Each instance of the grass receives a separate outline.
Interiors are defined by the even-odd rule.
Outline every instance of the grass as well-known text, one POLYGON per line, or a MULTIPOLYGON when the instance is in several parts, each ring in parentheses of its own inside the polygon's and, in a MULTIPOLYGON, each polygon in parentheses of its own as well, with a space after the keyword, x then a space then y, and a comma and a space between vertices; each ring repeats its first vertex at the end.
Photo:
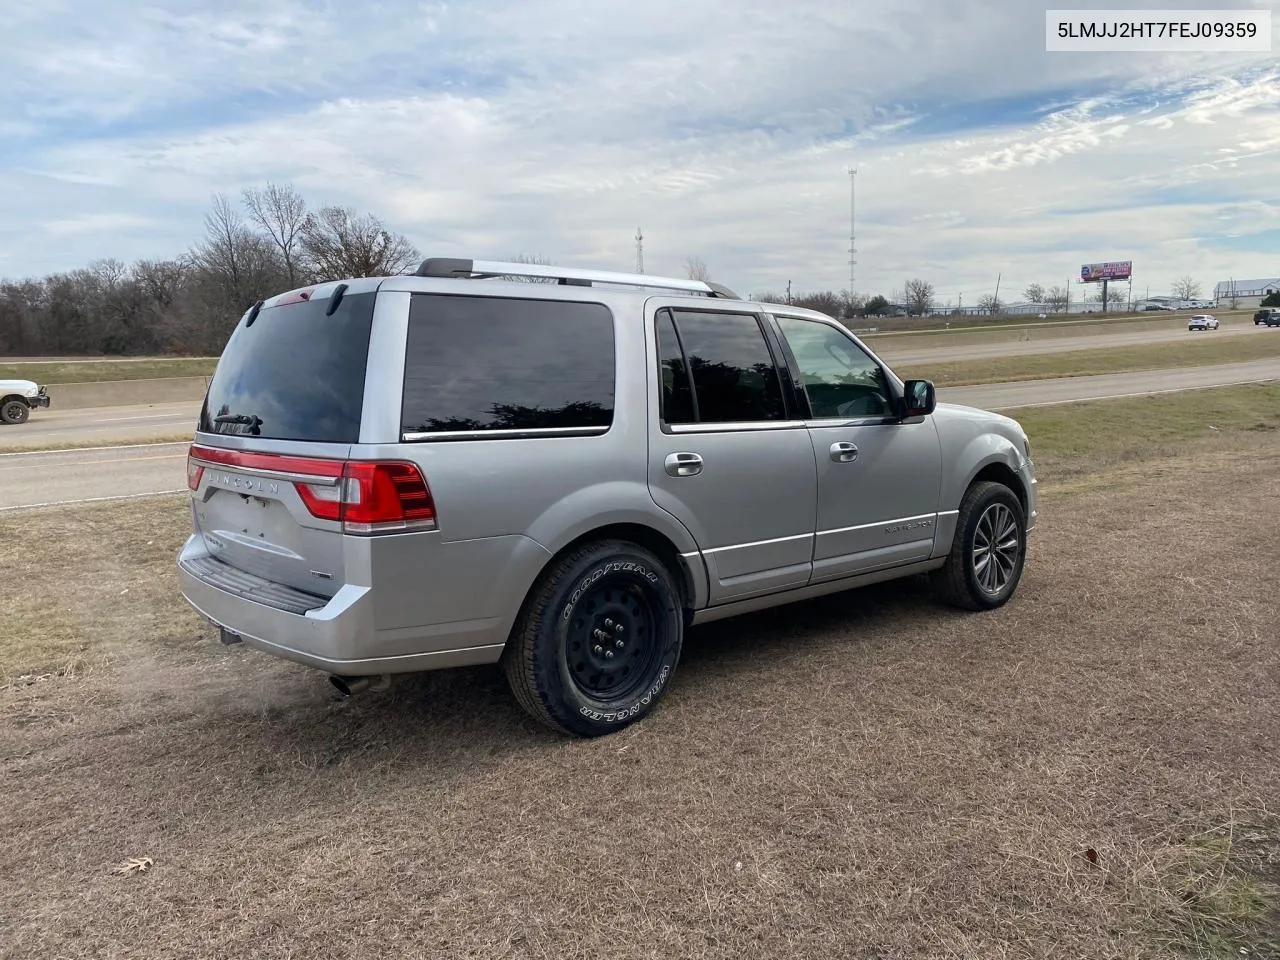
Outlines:
POLYGON ((1273 640, 1280 604, 1280 430, 1253 430, 1275 387, 1234 387, 1163 397, 1024 411, 1043 481, 1042 519, 1019 596, 999 612, 971 616, 937 608, 920 582, 904 581, 694 629, 664 705, 641 725, 600 741, 563 741, 524 719, 493 669, 450 671, 404 679, 386 693, 338 701, 320 674, 237 647, 225 649, 178 597, 172 559, 189 525, 183 497, 0 517, 0 563, 25 573, 0 599, 0 751, 7 881, 0 889, 8 957, 366 956, 371 946, 404 957, 1008 957, 1175 958, 1278 957, 1280 822, 1271 806, 1280 794, 1280 650, 1273 640), (1198 420, 1228 437, 1220 452, 1208 435, 1179 432, 1198 420), (1092 489, 1073 489, 1080 461, 1096 464, 1092 489), (150 858, 146 872, 116 875, 133 858, 150 858), (1123 491, 1104 481, 1140 466, 1123 491), (1076 424, 1034 419, 1072 411, 1076 424))
POLYGON ((1280 356, 1280 337, 1244 337, 1210 340, 1211 334, 1187 334, 1200 339, 1194 341, 1146 344, 1135 346, 989 358, 965 361, 894 365, 895 373, 904 378, 929 378, 941 387, 1084 376, 1158 369, 1168 369, 1261 359, 1280 356))
POLYGON ((1140 464, 1158 459, 1186 457, 1189 452, 1219 451, 1226 457, 1239 448, 1250 449, 1261 440, 1280 436, 1280 383, 1239 385, 1148 396, 1018 409, 1005 411, 1020 421, 1030 440, 1039 476, 1059 482, 1106 474, 1113 467, 1140 464))
POLYGON ((70 362, 0 363, 0 379, 16 378, 34 381, 43 385, 180 377, 207 376, 212 374, 217 360, 202 358, 150 358, 142 360, 127 360, 109 359, 70 362))

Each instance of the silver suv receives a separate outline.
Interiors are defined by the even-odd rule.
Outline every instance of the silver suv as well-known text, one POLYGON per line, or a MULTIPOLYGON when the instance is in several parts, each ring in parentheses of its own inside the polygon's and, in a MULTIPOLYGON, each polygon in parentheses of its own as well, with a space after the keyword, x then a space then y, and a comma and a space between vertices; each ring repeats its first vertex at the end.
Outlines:
POLYGON ((344 694, 389 680, 390 674, 500 662, 518 701, 536 718, 571 735, 594 736, 614 731, 649 714, 670 685, 688 626, 898 577, 930 572, 944 600, 975 611, 1000 607, 1014 593, 1023 569, 1027 534, 1036 522, 1036 483, 1026 435, 1014 419, 936 401, 930 381, 902 381, 839 322, 811 310, 746 301, 716 283, 496 262, 429 259, 411 276, 347 280, 289 292, 252 306, 233 331, 210 384, 187 465, 194 529, 178 560, 186 600, 222 630, 220 637, 324 670, 344 694))

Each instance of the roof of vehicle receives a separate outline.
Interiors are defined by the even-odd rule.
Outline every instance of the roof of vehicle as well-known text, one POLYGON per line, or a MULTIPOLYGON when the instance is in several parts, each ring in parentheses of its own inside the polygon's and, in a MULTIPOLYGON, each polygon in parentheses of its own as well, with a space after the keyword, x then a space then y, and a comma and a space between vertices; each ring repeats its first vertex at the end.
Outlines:
POLYGON ((491 293, 510 297, 518 284, 520 295, 539 299, 545 298, 588 299, 661 296, 695 301, 749 305, 753 309, 830 321, 835 319, 819 312, 795 306, 747 300, 721 284, 708 281, 499 261, 427 258, 413 274, 330 281, 283 292, 252 306, 247 313, 282 305, 376 291, 491 293))

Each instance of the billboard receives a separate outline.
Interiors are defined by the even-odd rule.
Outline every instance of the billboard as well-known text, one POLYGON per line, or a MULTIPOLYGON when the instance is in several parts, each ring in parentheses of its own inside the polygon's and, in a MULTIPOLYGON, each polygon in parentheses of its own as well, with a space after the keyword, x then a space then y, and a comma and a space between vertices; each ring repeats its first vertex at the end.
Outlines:
POLYGON ((1081 282, 1100 282, 1104 280, 1114 281, 1131 279, 1132 261, 1121 261, 1086 264, 1082 265, 1080 278, 1081 282))

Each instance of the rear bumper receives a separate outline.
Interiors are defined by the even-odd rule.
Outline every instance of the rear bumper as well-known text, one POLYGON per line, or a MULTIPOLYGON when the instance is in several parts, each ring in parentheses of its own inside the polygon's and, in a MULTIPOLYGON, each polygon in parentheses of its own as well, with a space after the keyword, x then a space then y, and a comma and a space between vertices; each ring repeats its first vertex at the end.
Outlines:
POLYGON ((476 638, 475 623, 444 625, 455 629, 417 638, 406 638, 399 634, 380 642, 374 619, 374 595, 371 588, 346 584, 331 599, 311 598, 312 608, 299 613, 294 611, 307 604, 305 594, 295 593, 284 602, 270 595, 281 593, 278 587, 237 571, 234 584, 222 579, 215 583, 201 571, 201 563, 210 557, 200 537, 192 536, 179 554, 178 570, 181 592, 189 604, 211 623, 242 639, 245 644, 261 651, 331 673, 349 676, 415 672, 496 662, 500 656, 503 644, 467 645, 476 638), (275 604, 288 605, 291 599, 294 610, 286 610, 275 604))

